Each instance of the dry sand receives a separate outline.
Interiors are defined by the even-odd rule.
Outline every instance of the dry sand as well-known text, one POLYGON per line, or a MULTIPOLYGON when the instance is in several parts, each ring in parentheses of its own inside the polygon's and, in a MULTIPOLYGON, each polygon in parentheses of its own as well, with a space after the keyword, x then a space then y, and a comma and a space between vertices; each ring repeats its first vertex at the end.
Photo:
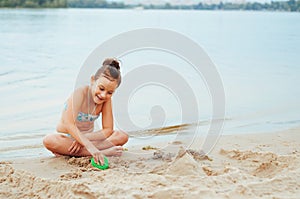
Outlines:
POLYGON ((129 148, 122 157, 109 157, 110 168, 104 171, 92 168, 87 157, 79 158, 69 157, 29 159, 16 160, 9 162, 0 162, 0 198, 259 198, 300 198, 300 128, 285 131, 273 133, 240 135, 230 135, 222 136, 213 151, 207 156, 192 150, 187 152, 181 148, 180 142, 173 143, 166 149, 158 150, 154 148, 143 146, 150 150, 145 151, 137 147, 129 148))

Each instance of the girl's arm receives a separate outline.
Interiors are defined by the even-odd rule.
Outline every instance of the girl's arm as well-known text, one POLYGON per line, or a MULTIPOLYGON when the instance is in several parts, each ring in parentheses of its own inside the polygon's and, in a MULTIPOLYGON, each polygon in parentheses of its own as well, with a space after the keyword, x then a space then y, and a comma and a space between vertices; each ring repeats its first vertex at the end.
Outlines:
POLYGON ((109 101, 104 102, 102 109, 102 130, 92 133, 86 133, 85 136, 86 137, 90 140, 104 140, 110 136, 113 132, 113 121, 112 106, 111 99, 107 100, 109 101))
POLYGON ((64 111, 63 115, 63 119, 66 126, 66 128, 68 132, 78 142, 86 148, 95 159, 96 163, 100 161, 103 165, 104 162, 103 157, 101 153, 92 143, 88 138, 83 135, 77 127, 76 124, 77 115, 79 111, 81 104, 83 103, 84 97, 83 93, 84 91, 83 89, 79 89, 74 92, 74 93, 68 100, 68 106, 67 110, 64 111))
POLYGON ((111 99, 110 99, 104 103, 102 110, 102 127, 105 132, 104 132, 106 137, 108 137, 112 134, 113 130, 113 121, 112 104, 111 99))

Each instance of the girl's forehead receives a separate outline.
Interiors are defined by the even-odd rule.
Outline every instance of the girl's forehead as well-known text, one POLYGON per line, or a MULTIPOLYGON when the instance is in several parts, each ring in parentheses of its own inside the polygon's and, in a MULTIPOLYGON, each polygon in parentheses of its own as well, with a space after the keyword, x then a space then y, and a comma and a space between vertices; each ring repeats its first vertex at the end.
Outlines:
POLYGON ((96 85, 99 86, 101 85, 106 87, 106 88, 111 90, 115 90, 118 84, 116 80, 108 78, 104 76, 100 76, 96 81, 96 85))

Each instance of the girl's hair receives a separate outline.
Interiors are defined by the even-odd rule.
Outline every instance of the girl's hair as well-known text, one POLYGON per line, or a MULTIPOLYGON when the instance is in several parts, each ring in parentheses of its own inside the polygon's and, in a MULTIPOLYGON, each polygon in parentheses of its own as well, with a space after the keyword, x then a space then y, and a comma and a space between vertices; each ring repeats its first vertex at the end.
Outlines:
POLYGON ((111 80, 116 80, 118 84, 118 86, 120 85, 121 81, 120 67, 120 63, 117 59, 113 58, 108 58, 103 61, 101 69, 100 67, 95 74, 95 80, 96 80, 102 75, 103 75, 107 78, 111 80))

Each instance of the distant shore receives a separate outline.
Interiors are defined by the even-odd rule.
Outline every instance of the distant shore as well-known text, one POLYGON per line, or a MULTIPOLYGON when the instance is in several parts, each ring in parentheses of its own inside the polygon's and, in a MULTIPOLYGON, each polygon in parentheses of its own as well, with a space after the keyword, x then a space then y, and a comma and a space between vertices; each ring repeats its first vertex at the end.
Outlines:
POLYGON ((75 0, 57 0, 53 1, 49 0, 38 1, 26 0, 16 0, 14 1, 0 0, 0 8, 94 8, 117 9, 164 9, 171 10, 169 9, 184 10, 237 10, 274 11, 281 11, 296 12, 300 12, 300 0, 279 1, 268 3, 259 3, 257 2, 240 4, 227 2, 226 3, 212 4, 199 3, 194 5, 176 5, 168 3, 155 5, 151 4, 135 4, 137 5, 126 4, 123 2, 112 2, 91 0, 87 1, 75 0))

